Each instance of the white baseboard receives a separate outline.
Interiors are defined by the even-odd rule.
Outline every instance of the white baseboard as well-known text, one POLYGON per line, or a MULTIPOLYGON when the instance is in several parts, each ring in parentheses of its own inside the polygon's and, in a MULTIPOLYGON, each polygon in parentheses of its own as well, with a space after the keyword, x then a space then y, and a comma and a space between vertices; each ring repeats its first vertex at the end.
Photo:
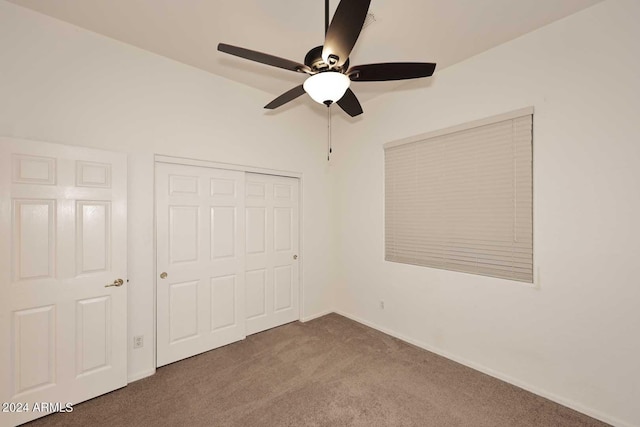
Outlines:
MULTIPOLYGON (((328 310, 326 311, 325 311, 308 316, 301 318, 300 321, 304 323, 313 320, 324 316, 335 312, 332 310, 328 310)), ((349 316, 344 316, 347 317, 349 316)))
POLYGON ((150 376, 154 375, 156 371, 155 369, 145 371, 136 373, 128 376, 128 384, 139 380, 150 376))
POLYGON ((438 348, 435 348, 420 341, 408 337, 351 314, 336 310, 335 313, 367 326, 411 344, 471 368, 545 398, 606 423, 616 426, 623 427, 638 427, 629 423, 587 407, 569 399, 564 398, 555 394, 523 382, 517 379, 481 365, 451 354, 438 348))

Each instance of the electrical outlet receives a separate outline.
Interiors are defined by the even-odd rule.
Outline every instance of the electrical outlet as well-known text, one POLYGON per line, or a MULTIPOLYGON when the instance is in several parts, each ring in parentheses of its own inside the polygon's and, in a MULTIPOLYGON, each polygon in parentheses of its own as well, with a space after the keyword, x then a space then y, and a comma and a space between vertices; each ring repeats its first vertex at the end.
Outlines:
POLYGON ((133 340, 134 340, 134 344, 133 347, 134 349, 141 348, 144 346, 144 337, 142 336, 135 336, 133 340))
POLYGON ((380 300, 379 303, 379 308, 382 310, 384 310, 385 306, 385 304, 383 300, 380 300))

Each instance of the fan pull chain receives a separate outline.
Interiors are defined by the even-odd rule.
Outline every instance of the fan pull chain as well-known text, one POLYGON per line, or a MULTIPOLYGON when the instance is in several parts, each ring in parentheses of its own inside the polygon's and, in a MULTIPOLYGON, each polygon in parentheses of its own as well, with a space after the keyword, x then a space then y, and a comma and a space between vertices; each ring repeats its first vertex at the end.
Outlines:
POLYGON ((327 113, 328 122, 327 120, 328 126, 328 139, 327 143, 328 147, 328 152, 327 161, 330 161, 330 157, 332 153, 332 142, 331 121, 331 112, 330 105, 327 105, 327 109, 328 115, 327 113))

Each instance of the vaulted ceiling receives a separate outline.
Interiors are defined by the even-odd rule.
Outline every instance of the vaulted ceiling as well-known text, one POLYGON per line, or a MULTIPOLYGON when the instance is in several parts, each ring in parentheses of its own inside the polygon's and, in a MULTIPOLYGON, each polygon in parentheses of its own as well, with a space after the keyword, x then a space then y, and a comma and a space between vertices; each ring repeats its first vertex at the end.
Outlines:
MULTIPOLYGON (((322 44, 324 33, 324 0, 31 0, 8 0, 15 3, 92 31, 264 91, 276 96, 305 80, 303 75, 251 62, 217 52, 216 47, 220 41, 302 62, 308 49, 322 44)), ((371 0, 369 23, 362 32, 351 56, 351 64, 394 61, 413 61, 436 62, 439 70, 590 6, 602 0, 371 0)), ((354 83, 354 89, 362 102, 384 92, 397 88, 402 82, 354 83)), ((331 0, 331 14, 339 1, 331 0)))

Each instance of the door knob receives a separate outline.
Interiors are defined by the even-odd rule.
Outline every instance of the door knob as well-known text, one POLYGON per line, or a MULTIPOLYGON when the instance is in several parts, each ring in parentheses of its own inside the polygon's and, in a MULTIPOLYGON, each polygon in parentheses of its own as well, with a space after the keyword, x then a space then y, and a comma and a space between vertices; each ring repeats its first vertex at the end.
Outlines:
POLYGON ((293 255, 293 259, 296 260, 298 259, 298 255, 293 255))
POLYGON ((162 272, 160 275, 160 278, 163 279, 167 278, 167 276, 168 276, 166 272, 162 272))
POLYGON ((119 279, 113 280, 115 281, 111 284, 105 285, 105 287, 119 287, 123 285, 124 283, 123 279, 117 278, 119 279))

